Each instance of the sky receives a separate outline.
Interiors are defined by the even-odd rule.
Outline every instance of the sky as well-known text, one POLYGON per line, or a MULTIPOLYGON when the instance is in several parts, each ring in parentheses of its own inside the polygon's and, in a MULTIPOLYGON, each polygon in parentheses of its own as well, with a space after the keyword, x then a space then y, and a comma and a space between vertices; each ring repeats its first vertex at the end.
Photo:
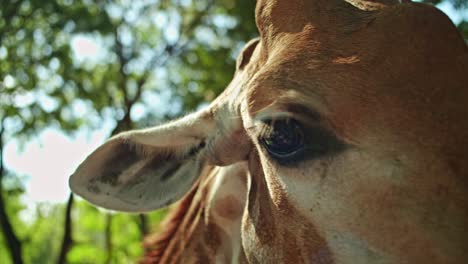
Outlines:
POLYGON ((453 5, 448 2, 449 1, 445 1, 443 2, 437 6, 440 9, 449 16, 452 21, 456 24, 460 23, 461 20, 468 20, 468 10, 464 10, 463 12, 458 12, 454 9, 453 5))
POLYGON ((76 137, 70 137, 55 129, 47 129, 40 133, 38 138, 28 143, 24 148, 24 150, 20 150, 17 141, 7 144, 4 151, 6 167, 15 171, 17 174, 26 176, 26 188, 27 198, 35 202, 63 202, 67 197, 69 192, 67 179, 83 159, 100 144, 104 141, 108 133, 105 128, 98 131, 91 133, 80 132, 76 137))
MULTIPOLYGON (((6 144, 4 151, 5 166, 18 174, 26 177, 25 185, 26 193, 24 200, 30 205, 40 202, 57 203, 61 203, 65 202, 70 192, 68 185, 68 178, 79 164, 90 153, 97 147, 105 141, 113 127, 113 122, 106 122, 98 131, 88 131, 82 130, 73 137, 64 134, 56 129, 47 129, 40 133, 37 138, 30 141, 21 149, 17 142, 11 141, 6 144)), ((72 41, 72 48, 78 60, 83 60, 93 58, 98 58, 98 54, 103 54, 102 48, 96 41, 89 37, 83 36, 77 36, 72 41)), ((457 24, 463 18, 468 19, 468 12, 460 13, 456 13, 453 8, 449 3, 443 3, 438 7, 449 15, 452 20, 457 24)))
MULTIPOLYGON (((114 125, 114 122, 107 122, 97 131, 80 130, 75 136, 68 136, 57 129, 51 128, 46 129, 37 136, 22 147, 14 140, 7 143, 4 150, 4 158, 5 166, 19 175, 25 177, 25 182, 26 194, 24 198, 27 203, 47 202, 54 203, 60 203, 66 201, 70 192, 67 181, 69 177, 82 160, 98 146, 103 143, 110 133, 114 125)), ((78 60, 83 60, 91 58, 99 58, 98 54, 102 53, 102 47, 95 41, 91 38, 79 35, 72 39, 72 48, 78 60)))

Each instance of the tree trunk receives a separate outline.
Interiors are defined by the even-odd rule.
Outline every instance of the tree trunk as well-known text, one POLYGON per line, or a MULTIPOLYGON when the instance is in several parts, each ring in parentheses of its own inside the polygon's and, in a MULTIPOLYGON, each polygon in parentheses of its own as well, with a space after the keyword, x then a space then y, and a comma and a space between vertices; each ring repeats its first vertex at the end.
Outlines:
POLYGON ((73 205, 74 197, 75 196, 71 193, 67 202, 67 204, 65 214, 64 232, 63 236, 61 249, 60 252, 58 259, 57 264, 62 264, 66 263, 66 257, 73 243, 72 234, 72 222, 71 213, 73 205))
POLYGON ((16 235, 7 213, 5 201, 3 195, 3 179, 6 173, 4 168, 3 161, 3 149, 4 147, 3 143, 4 123, 3 125, 3 118, 0 123, 0 224, 3 235, 6 241, 7 247, 9 249, 10 253, 13 263, 18 264, 23 264, 22 253, 22 246, 21 242, 16 235))
POLYGON ((139 228, 140 226, 140 231, 142 238, 149 234, 148 220, 147 215, 143 214, 139 214, 138 216, 140 223, 139 228))
POLYGON ((112 252, 113 248, 112 243, 112 217, 113 217, 111 213, 107 213, 106 216, 105 238, 105 246, 107 254, 106 260, 105 262, 106 264, 110 264, 112 260, 112 252))
POLYGON ((22 255, 22 247, 21 243, 14 232, 13 228, 7 214, 3 197, 2 188, 0 186, 0 223, 3 235, 4 235, 13 263, 18 264, 23 264, 22 255))

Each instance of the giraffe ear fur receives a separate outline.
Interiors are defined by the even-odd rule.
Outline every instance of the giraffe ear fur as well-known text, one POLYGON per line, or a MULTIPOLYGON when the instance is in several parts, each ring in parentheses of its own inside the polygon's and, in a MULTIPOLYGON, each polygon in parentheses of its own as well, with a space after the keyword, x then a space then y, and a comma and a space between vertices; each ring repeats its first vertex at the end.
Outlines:
POLYGON ((170 204, 182 198, 190 189, 199 176, 205 164, 204 145, 204 130, 210 125, 205 123, 206 119, 195 122, 191 116, 166 125, 144 130, 139 130, 122 133, 110 139, 88 156, 69 179, 69 184, 72 191, 94 204, 108 209, 131 212, 140 212, 154 210, 170 204))

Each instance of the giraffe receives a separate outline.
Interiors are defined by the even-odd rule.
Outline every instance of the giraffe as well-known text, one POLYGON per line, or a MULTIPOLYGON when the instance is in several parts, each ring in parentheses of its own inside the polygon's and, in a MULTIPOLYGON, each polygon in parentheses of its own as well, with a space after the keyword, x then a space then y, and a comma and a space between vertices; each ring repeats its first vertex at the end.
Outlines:
POLYGON ((408 1, 384 0, 257 0, 256 21, 261 37, 246 44, 237 61, 236 72, 231 83, 207 108, 160 126, 125 132, 112 138, 97 149, 80 165, 70 179, 71 190, 95 204, 109 209, 133 212, 151 211, 180 200, 168 222, 172 226, 153 243, 158 244, 147 260, 159 263, 466 263, 468 259, 468 132, 468 48, 462 37, 448 18, 434 7, 408 1))
POLYGON ((158 233, 154 236, 147 238, 145 245, 147 252, 140 264, 163 263, 246 263, 245 257, 241 243, 241 222, 243 209, 245 205, 247 178, 245 165, 240 163, 229 166, 212 168, 207 169, 201 174, 199 182, 192 189, 174 208, 171 213, 161 225, 164 229, 163 233, 158 233))

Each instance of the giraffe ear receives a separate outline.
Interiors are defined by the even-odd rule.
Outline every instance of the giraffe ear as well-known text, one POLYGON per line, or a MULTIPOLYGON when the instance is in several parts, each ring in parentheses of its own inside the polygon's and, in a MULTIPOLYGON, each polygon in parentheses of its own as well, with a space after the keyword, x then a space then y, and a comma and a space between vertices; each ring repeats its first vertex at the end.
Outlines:
MULTIPOLYGON (((69 184, 72 191, 76 194, 97 205, 108 209, 132 212, 148 211, 160 208, 170 204, 181 198, 187 193, 207 165, 216 165, 221 166, 234 163, 246 158, 250 148, 250 142, 243 129, 241 117, 231 118, 223 118, 223 113, 229 115, 230 110, 211 105, 207 110, 194 113, 174 122, 148 129, 131 131, 120 134, 110 139, 88 156, 70 177, 69 184)), ((239 65, 244 66, 249 60, 259 40, 255 40, 250 42, 242 53, 239 65)))
POLYGON ((72 191, 93 203, 104 208, 121 211, 138 212, 153 210, 163 207, 179 199, 188 192, 200 174, 206 160, 205 141, 208 135, 214 128, 211 119, 196 113, 179 120, 165 125, 143 130, 139 130, 122 133, 110 139, 88 156, 69 179, 69 184, 72 191))

